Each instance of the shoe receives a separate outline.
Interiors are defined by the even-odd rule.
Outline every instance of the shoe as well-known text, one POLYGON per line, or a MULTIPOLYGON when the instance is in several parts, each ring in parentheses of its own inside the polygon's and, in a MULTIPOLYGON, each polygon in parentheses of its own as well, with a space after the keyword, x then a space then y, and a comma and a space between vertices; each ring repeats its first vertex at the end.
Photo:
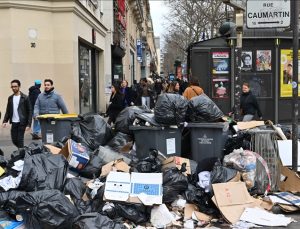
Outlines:
POLYGON ((34 133, 31 133, 32 137, 32 140, 39 140, 43 138, 39 135, 34 133))

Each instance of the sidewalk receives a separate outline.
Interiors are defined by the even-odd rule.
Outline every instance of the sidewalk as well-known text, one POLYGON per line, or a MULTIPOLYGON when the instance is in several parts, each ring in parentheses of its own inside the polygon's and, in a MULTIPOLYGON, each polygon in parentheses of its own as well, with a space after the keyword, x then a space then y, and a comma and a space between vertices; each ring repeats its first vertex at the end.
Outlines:
MULTIPOLYGON (((10 133, 10 126, 6 128, 4 128, 0 127, 0 147, 6 157, 6 158, 10 158, 11 153, 18 149, 13 145, 13 144, 11 140, 10 133)), ((24 135, 25 140, 24 144, 27 145, 31 143, 32 142, 38 142, 37 140, 33 141, 31 136, 29 130, 29 132, 25 132, 25 137, 24 135)))

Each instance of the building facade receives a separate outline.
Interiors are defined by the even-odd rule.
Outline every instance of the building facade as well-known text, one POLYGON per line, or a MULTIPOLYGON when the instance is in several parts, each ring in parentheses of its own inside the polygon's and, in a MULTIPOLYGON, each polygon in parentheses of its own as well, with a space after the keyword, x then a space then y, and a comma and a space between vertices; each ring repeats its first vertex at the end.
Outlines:
POLYGON ((104 111, 106 106, 104 92, 107 79, 111 79, 111 57, 111 51, 113 22, 112 1, 82 0, 54 0, 42 1, 38 0, 24 1, 12 0, 8 1, 4 0, 0 2, 0 27, 2 31, 0 38, 0 65, 1 73, 0 96, 0 110, 4 111, 7 102, 6 98, 11 94, 10 81, 18 78, 22 84, 21 91, 28 95, 28 88, 33 85, 34 80, 49 78, 53 79, 55 89, 64 99, 70 112, 74 113, 99 112, 104 111))

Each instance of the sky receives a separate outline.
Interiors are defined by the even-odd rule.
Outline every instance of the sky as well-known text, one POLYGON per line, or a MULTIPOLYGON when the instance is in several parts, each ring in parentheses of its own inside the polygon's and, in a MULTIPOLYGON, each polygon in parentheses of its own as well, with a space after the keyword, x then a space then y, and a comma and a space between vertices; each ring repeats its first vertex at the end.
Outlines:
POLYGON ((162 40, 162 37, 164 33, 164 24, 167 22, 165 22, 163 17, 168 13, 168 8, 165 4, 163 0, 150 0, 150 9, 153 25, 154 31, 154 35, 156 36, 160 36, 162 40))

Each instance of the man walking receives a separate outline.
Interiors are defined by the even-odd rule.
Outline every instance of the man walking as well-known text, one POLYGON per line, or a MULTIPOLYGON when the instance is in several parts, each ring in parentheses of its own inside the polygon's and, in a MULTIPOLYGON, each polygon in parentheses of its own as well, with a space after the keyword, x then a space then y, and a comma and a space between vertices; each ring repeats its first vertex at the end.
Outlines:
MULTIPOLYGON (((41 84, 41 80, 35 80, 34 83, 34 85, 29 88, 29 92, 28 96, 30 100, 32 109, 32 111, 34 110, 34 106, 36 101, 38 97, 41 92, 40 90, 41 84)), ((40 125, 39 120, 35 119, 33 121, 33 128, 31 135, 32 133, 32 140, 36 140, 41 139, 40 134, 40 125)))
POLYGON ((9 96, 6 111, 3 122, 4 129, 8 124, 9 121, 12 124, 11 129, 11 138, 14 145, 19 148, 24 148, 24 136, 25 130, 29 131, 32 121, 32 111, 30 101, 28 97, 20 91, 21 84, 19 80, 12 80, 11 83, 11 88, 13 92, 13 95, 9 96))
POLYGON ((61 109, 62 113, 67 114, 68 112, 67 108, 61 96, 54 91, 53 81, 50 79, 45 79, 44 82, 44 92, 39 95, 36 101, 34 108, 34 117, 35 119, 38 115, 49 114, 59 114, 61 109))

